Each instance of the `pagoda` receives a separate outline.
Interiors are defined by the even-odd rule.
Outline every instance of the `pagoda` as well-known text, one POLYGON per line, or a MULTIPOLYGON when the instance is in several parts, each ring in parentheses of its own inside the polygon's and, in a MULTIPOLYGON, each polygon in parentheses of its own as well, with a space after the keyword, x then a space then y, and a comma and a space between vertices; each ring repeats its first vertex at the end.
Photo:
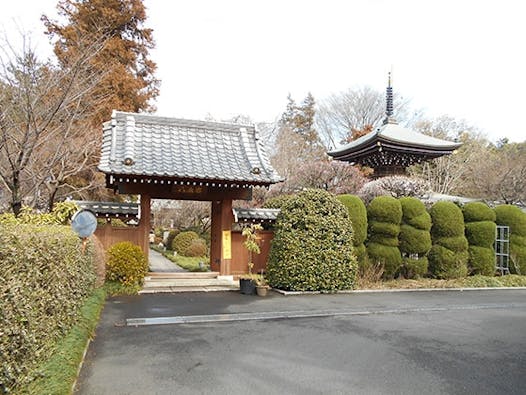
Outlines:
POLYGON ((374 170, 372 177, 377 178, 390 175, 406 175, 406 167, 419 163, 450 154, 463 144, 432 137, 400 126, 393 116, 393 90, 391 84, 391 77, 389 72, 389 79, 386 94, 386 117, 380 127, 340 148, 327 153, 334 159, 368 167, 374 170))

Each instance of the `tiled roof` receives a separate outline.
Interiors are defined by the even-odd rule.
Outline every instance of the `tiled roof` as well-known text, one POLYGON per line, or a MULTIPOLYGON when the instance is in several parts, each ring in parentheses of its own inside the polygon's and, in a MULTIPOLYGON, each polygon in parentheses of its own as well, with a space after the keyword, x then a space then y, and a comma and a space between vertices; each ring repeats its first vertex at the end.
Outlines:
POLYGON ((281 209, 254 208, 248 209, 233 208, 233 211, 235 222, 274 222, 281 209))
POLYGON ((138 218, 139 212, 139 205, 136 203, 124 203, 108 202, 86 201, 75 201, 75 202, 79 208, 92 211, 97 217, 111 217, 138 218))
POLYGON ((283 180, 271 166, 254 126, 188 120, 114 111, 112 115, 112 120, 104 124, 102 149, 99 170, 107 174, 161 177, 180 179, 219 180, 234 182, 242 182, 257 185, 268 185, 283 180))
POLYGON ((361 137, 338 149, 332 151, 327 154, 336 158, 364 151, 367 147, 385 143, 393 147, 397 147, 401 150, 410 150, 417 153, 419 149, 423 152, 432 152, 449 153, 463 144, 444 140, 425 135, 400 126, 395 123, 386 123, 372 132, 361 137))

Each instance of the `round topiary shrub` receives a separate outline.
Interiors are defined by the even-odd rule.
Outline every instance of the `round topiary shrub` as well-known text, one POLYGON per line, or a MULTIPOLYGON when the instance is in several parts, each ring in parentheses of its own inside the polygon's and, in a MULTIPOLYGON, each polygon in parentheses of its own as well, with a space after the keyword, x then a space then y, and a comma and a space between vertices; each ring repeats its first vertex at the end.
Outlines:
POLYGON ((495 256, 494 245, 496 229, 495 221, 496 217, 495 212, 485 204, 481 202, 473 202, 465 204, 462 210, 465 223, 465 234, 469 244, 469 255, 468 266, 471 274, 479 274, 487 276, 492 276, 495 272, 495 256))
POLYGON ((179 230, 175 229, 174 230, 170 230, 166 239, 166 242, 165 247, 168 249, 172 249, 173 241, 175 238, 180 232, 179 230))
POLYGON ((129 242, 120 242, 115 244, 108 249, 108 259, 106 265, 106 278, 111 281, 117 281, 125 285, 142 285, 145 276, 148 272, 148 266, 146 258, 140 247, 129 242))
POLYGON ((353 230, 353 242, 354 250, 358 263, 360 272, 364 272, 369 265, 369 262, 366 249, 364 243, 367 237, 367 212, 365 204, 360 197, 354 195, 345 194, 336 197, 347 209, 353 230))
POLYGON ((275 225, 275 232, 270 251, 267 272, 268 281, 272 287, 288 290, 307 291, 332 291, 344 289, 352 289, 355 282, 357 267, 356 259, 353 254, 352 239, 352 228, 346 208, 332 195, 326 191, 310 189, 306 190, 291 198, 282 206, 275 225))
POLYGON ((399 199, 402 207, 402 224, 400 228, 399 242, 399 246, 403 259, 403 273, 406 278, 416 278, 424 276, 428 270, 428 261, 426 256, 432 246, 430 233, 431 225, 431 218, 424 205, 419 199, 412 197, 404 197, 399 199))
POLYGON ((495 208, 496 217, 496 221, 498 225, 510 226, 510 254, 512 259, 512 263, 509 269, 518 274, 526 275, 526 213, 516 206, 510 205, 500 205, 495 208))
POLYGON ((384 265, 384 278, 393 278, 399 271, 402 265, 402 259, 399 248, 398 236, 400 232, 400 225, 402 217, 402 208, 400 202, 395 198, 388 196, 380 196, 373 199, 367 208, 368 224, 368 235, 367 250, 369 258, 372 263, 378 263, 384 265))
POLYGON ((279 209, 292 198, 296 195, 280 195, 269 199, 265 201, 264 205, 263 206, 264 208, 279 209))
POLYGON ((193 239, 188 247, 185 251, 185 256, 192 257, 202 257, 207 255, 207 245, 205 240, 200 238, 196 239, 193 239))
POLYGON ((172 250, 178 254, 186 256, 187 250, 195 239, 199 239, 199 235, 193 231, 185 231, 176 235, 172 243, 172 250))
POLYGON ((442 201, 436 203, 431 207, 430 212, 432 223, 431 231, 432 243, 432 247, 428 255, 429 265, 429 270, 434 277, 447 279, 454 278, 465 277, 468 271, 467 267, 468 255, 468 244, 464 234, 464 221, 462 212, 458 206, 451 202, 442 201))

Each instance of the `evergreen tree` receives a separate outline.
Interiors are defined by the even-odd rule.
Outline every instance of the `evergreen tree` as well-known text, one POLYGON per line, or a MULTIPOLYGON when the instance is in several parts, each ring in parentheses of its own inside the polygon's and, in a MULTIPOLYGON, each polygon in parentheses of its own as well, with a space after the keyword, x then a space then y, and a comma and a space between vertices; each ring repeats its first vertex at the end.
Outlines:
POLYGON ((57 7, 59 15, 65 20, 65 24, 50 20, 46 15, 42 17, 50 37, 56 40, 54 50, 61 67, 69 68, 71 59, 77 58, 79 52, 83 50, 86 42, 104 42, 104 47, 90 61, 91 68, 103 76, 93 95, 106 98, 104 105, 98 105, 92 117, 92 124, 100 128, 101 123, 109 119, 113 109, 134 112, 153 110, 150 100, 157 98, 159 81, 154 76, 156 65, 149 57, 149 50, 155 47, 151 29, 142 27, 147 18, 142 0, 60 0, 57 7))
POLYGON ((315 101, 310 92, 300 105, 297 105, 289 93, 287 107, 279 122, 279 130, 276 142, 276 152, 272 159, 273 164, 281 175, 288 177, 301 163, 327 160, 325 149, 314 126, 315 108, 315 101))

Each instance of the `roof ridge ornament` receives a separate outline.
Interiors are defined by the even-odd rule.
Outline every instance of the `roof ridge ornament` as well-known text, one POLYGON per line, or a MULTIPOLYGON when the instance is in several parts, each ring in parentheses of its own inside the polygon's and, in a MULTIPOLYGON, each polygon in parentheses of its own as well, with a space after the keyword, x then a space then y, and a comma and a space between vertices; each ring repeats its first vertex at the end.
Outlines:
POLYGON ((386 124, 399 124, 393 116, 394 109, 393 98, 393 93, 391 72, 389 72, 388 75, 388 85, 386 89, 386 117, 383 122, 384 126, 386 124))

